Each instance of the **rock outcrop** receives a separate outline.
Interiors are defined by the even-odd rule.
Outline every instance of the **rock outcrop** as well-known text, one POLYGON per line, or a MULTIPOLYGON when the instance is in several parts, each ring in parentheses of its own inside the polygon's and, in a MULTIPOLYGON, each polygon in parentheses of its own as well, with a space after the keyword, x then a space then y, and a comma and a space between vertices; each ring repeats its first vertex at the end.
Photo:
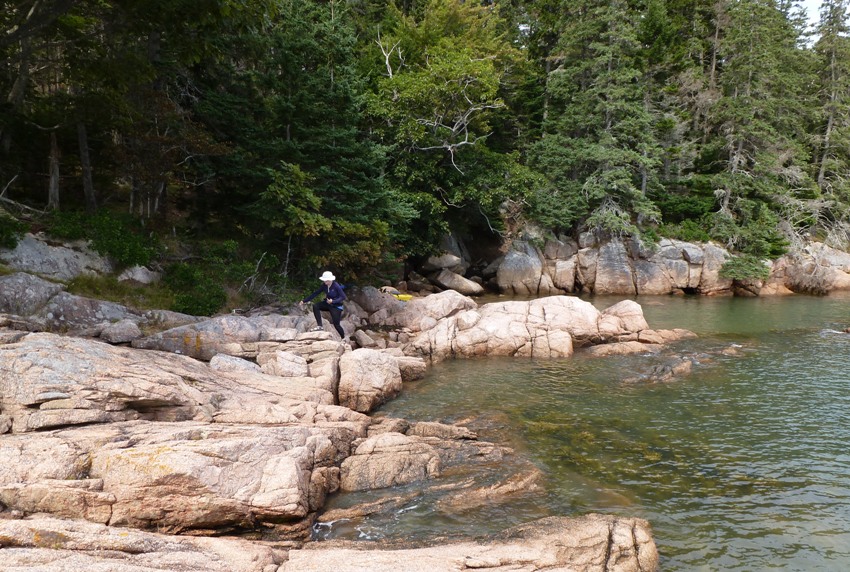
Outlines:
POLYGON ((558 570, 596 570, 610 572, 649 571, 657 570, 659 557, 646 521, 599 515, 589 515, 574 519, 550 518, 511 529, 489 543, 449 543, 431 547, 384 551, 366 550, 361 546, 337 543, 310 546, 302 550, 290 551, 288 560, 280 567, 280 572, 334 572, 351 569, 350 562, 358 562, 357 569, 373 572, 395 572, 402 568, 408 572, 455 571, 482 569, 496 572, 558 570))
POLYGON ((359 570, 374 572, 458 571, 484 568, 495 572, 563 570, 597 570, 609 572, 656 571, 659 558, 647 521, 600 515, 588 515, 580 518, 548 518, 511 529, 490 541, 441 543, 437 546, 405 549, 339 542, 323 542, 294 547, 229 538, 182 537, 105 526, 82 521, 35 517, 18 520, 0 520, 0 534, 4 569, 8 572, 89 572, 95 569, 116 572, 328 572, 359 570))
MULTIPOLYGON (((568 239, 548 239, 541 249, 526 240, 517 240, 511 245, 508 253, 499 261, 495 286, 502 293, 538 296, 578 292, 595 294, 636 296, 687 293, 709 295, 743 293, 730 279, 719 275, 723 264, 732 255, 725 249, 712 243, 691 243, 664 238, 655 245, 648 246, 632 240, 613 240, 601 243, 587 237, 577 245, 568 239)), ((747 295, 770 295, 814 292, 819 293, 850 289, 850 254, 813 242, 799 252, 786 255, 769 264, 770 276, 766 281, 747 285, 747 295)))
MULTIPOLYGON (((306 550, 302 569, 295 551, 232 539, 185 539, 152 533, 215 535, 263 531, 287 542, 307 541, 328 496, 338 490, 361 491, 412 484, 438 483, 445 469, 457 472, 475 463, 499 463, 506 453, 500 446, 481 441, 467 427, 370 417, 365 415, 400 393, 404 382, 422 377, 429 360, 487 355, 567 357, 575 346, 630 341, 651 345, 670 340, 647 326, 639 305, 627 300, 602 312, 575 297, 557 296, 539 300, 481 305, 451 290, 405 303, 368 291, 349 302, 352 319, 376 328, 367 335, 373 347, 354 349, 334 333, 305 331, 311 323, 305 315, 222 316, 205 320, 160 313, 141 314, 95 301, 82 303, 48 282, 18 273, 0 282, 0 289, 21 294, 8 298, 0 324, 0 515, 0 546, 10 570, 36 563, 43 570, 95 569, 101 565, 116 570, 198 569, 264 570, 312 569, 314 551, 306 550), (155 321, 180 325, 138 338, 140 326, 150 329, 155 321), (54 305, 61 303, 70 310, 57 333, 54 305), (185 563, 199 551, 206 551, 195 568, 185 563), (13 330, 20 323, 41 332, 13 330), (117 541, 116 526, 129 532, 117 541), (246 556, 223 554, 228 550, 241 550, 246 556), (101 340, 68 334, 99 335, 101 340), (180 552, 169 560, 166 551, 180 552)), ((539 544, 518 553, 517 545, 496 540, 482 545, 462 544, 431 554, 411 552, 418 565, 431 561, 443 569, 453 569, 462 553, 466 567, 490 562, 533 570, 566 561, 598 561, 597 549, 618 556, 608 564, 635 563, 655 548, 646 523, 627 521, 646 538, 627 546, 616 539, 622 521, 606 517, 575 529, 570 520, 557 521, 571 544, 555 558, 539 544)), ((483 500, 527 493, 540 485, 533 469, 483 486, 468 496, 455 487, 441 510, 461 510, 483 500)), ((357 566, 384 566, 385 554, 380 551, 352 554, 357 566)))
POLYGON ((67 281, 82 275, 106 274, 112 271, 112 264, 105 258, 92 251, 85 242, 76 242, 58 245, 49 243, 32 234, 26 234, 17 244, 15 249, 0 251, 0 261, 15 270, 48 278, 61 281, 67 281))

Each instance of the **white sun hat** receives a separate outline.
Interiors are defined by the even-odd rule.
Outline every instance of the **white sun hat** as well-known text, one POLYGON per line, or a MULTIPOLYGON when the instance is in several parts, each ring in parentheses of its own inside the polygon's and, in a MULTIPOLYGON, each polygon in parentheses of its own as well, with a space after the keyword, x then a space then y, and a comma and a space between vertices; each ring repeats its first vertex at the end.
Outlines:
POLYGON ((325 271, 320 277, 319 279, 322 281, 329 281, 327 280, 333 281, 335 280, 335 276, 329 271, 325 271))

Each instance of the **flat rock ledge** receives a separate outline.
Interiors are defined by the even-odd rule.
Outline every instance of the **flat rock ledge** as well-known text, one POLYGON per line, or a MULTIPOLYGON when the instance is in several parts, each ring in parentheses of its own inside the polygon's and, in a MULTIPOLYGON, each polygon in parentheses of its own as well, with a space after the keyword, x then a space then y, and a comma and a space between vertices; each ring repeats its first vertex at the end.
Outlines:
POLYGON ((23 519, 0 520, 0 545, 4 572, 161 572, 168 571, 195 572, 378 572, 447 572, 482 569, 492 572, 524 571, 650 572, 658 570, 659 556, 647 522, 641 519, 591 514, 576 518, 551 517, 510 529, 497 536, 482 541, 449 543, 426 547, 401 549, 358 543, 332 541, 298 546, 221 537, 183 537, 111 527, 82 521, 36 516, 23 519))

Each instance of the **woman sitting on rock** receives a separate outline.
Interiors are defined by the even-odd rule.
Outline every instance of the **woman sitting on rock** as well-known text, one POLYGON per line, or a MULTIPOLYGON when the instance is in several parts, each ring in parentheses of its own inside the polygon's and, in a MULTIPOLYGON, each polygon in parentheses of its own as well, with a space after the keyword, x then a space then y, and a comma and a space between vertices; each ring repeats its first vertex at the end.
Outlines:
POLYGON ((325 298, 313 305, 313 311, 317 325, 312 331, 319 331, 323 330, 322 318, 321 311, 327 311, 330 313, 332 324, 342 339, 346 336, 340 322, 343 310, 343 302, 346 298, 343 288, 340 284, 335 281, 335 277, 330 271, 326 271, 318 278, 324 283, 321 287, 304 299, 299 302, 299 307, 310 301, 321 293, 325 293, 325 298))

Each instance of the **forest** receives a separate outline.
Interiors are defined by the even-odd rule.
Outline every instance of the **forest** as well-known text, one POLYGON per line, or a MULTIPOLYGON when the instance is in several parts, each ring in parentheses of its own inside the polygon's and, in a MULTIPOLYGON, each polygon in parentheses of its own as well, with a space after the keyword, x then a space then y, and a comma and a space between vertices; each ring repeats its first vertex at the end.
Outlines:
POLYGON ((850 0, 825 0, 812 28, 799 3, 791 0, 248 0, 1 0, 0 27, 0 243, 11 247, 25 230, 42 230, 61 238, 86 238, 123 265, 160 264, 172 289, 207 287, 221 305, 220 281, 245 285, 262 273, 275 295, 326 268, 363 281, 383 266, 415 261, 433 253, 447 232, 471 241, 503 243, 532 227, 555 236, 592 232, 601 238, 627 236, 650 242, 662 237, 718 242, 748 260, 771 259, 813 237, 845 250, 850 239, 850 0))

